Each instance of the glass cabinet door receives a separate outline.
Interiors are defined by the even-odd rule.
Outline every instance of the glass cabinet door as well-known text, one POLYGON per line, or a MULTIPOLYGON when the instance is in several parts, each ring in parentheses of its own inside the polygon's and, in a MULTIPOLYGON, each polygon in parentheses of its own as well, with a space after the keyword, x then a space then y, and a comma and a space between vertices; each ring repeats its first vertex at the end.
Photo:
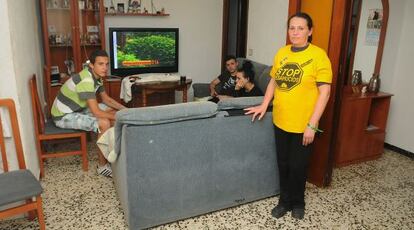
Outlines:
POLYGON ((101 24, 99 8, 100 0, 78 0, 78 11, 79 25, 80 49, 80 54, 81 68, 85 68, 86 62, 89 58, 89 54, 93 51, 101 48, 101 33, 100 28, 101 24))
POLYGON ((48 58, 51 78, 51 84, 59 84, 59 73, 71 75, 75 71, 74 60, 74 53, 73 49, 74 45, 73 37, 75 29, 74 22, 72 18, 72 6, 70 0, 47 0, 46 3, 47 30, 48 34, 49 52, 50 57, 48 58))
POLYGON ((103 0, 39 0, 41 8, 43 38, 45 61, 44 71, 45 75, 45 80, 44 82, 47 95, 47 101, 50 106, 63 82, 72 74, 79 72, 85 66, 90 54, 94 50, 104 48, 104 41, 103 20, 104 14, 102 4, 103 0))

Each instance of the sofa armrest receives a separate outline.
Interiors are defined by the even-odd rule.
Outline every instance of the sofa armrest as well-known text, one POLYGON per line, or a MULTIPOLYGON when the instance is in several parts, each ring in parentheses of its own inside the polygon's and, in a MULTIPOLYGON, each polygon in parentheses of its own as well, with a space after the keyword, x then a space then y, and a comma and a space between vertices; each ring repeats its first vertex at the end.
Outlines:
POLYGON ((208 83, 196 83, 192 85, 194 92, 194 97, 199 98, 207 97, 210 96, 210 88, 209 90, 210 84, 208 83))
POLYGON ((223 110, 242 109, 254 106, 260 105, 263 101, 264 96, 257 96, 253 97, 240 97, 228 98, 221 100, 217 103, 218 109, 218 110, 222 111, 223 110))

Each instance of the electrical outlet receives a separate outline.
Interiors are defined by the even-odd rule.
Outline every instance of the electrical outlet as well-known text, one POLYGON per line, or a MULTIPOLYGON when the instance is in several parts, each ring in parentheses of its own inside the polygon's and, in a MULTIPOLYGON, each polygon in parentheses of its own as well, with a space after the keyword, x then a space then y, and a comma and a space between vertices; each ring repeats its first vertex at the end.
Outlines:
POLYGON ((254 49, 250 48, 248 50, 248 56, 252 56, 253 54, 253 50, 254 49))

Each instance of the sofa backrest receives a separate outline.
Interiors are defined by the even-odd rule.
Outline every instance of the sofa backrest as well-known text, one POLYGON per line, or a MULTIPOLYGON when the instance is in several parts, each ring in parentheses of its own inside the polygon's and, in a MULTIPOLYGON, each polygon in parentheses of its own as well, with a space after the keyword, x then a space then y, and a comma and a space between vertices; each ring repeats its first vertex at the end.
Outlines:
POLYGON ((237 58, 238 62, 239 62, 239 66, 242 66, 243 63, 248 60, 249 61, 252 63, 254 72, 255 72, 255 78, 254 80, 256 85, 265 93, 268 83, 270 79, 270 75, 269 75, 271 68, 272 67, 261 63, 260 63, 244 58, 237 58))
POLYGON ((116 120, 114 128, 115 132, 115 153, 119 154, 120 150, 122 128, 129 125, 144 126, 157 125, 170 123, 214 117, 218 113, 217 104, 210 102, 190 102, 186 103, 172 104, 167 105, 148 107, 133 108, 121 110, 116 113, 116 120))
POLYGON ((176 122, 180 121, 207 118, 217 115, 217 105, 212 102, 187 102, 189 103, 168 104, 168 105, 145 107, 127 109, 116 112, 116 123, 120 125, 122 124, 137 125, 155 125, 159 124, 176 122))

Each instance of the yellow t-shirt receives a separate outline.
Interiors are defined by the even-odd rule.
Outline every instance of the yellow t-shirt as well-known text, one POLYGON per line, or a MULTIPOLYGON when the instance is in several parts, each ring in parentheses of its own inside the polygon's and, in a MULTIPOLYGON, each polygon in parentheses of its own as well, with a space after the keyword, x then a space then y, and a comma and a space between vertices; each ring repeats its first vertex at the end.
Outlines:
POLYGON ((275 56, 273 66, 270 75, 276 83, 273 104, 273 122, 276 126, 285 131, 295 133, 303 133, 309 120, 313 113, 315 104, 319 93, 317 86, 317 82, 326 83, 331 83, 332 79, 332 71, 330 61, 325 51, 316 46, 310 44, 306 49, 298 52, 291 52, 291 45, 281 48, 275 56))

